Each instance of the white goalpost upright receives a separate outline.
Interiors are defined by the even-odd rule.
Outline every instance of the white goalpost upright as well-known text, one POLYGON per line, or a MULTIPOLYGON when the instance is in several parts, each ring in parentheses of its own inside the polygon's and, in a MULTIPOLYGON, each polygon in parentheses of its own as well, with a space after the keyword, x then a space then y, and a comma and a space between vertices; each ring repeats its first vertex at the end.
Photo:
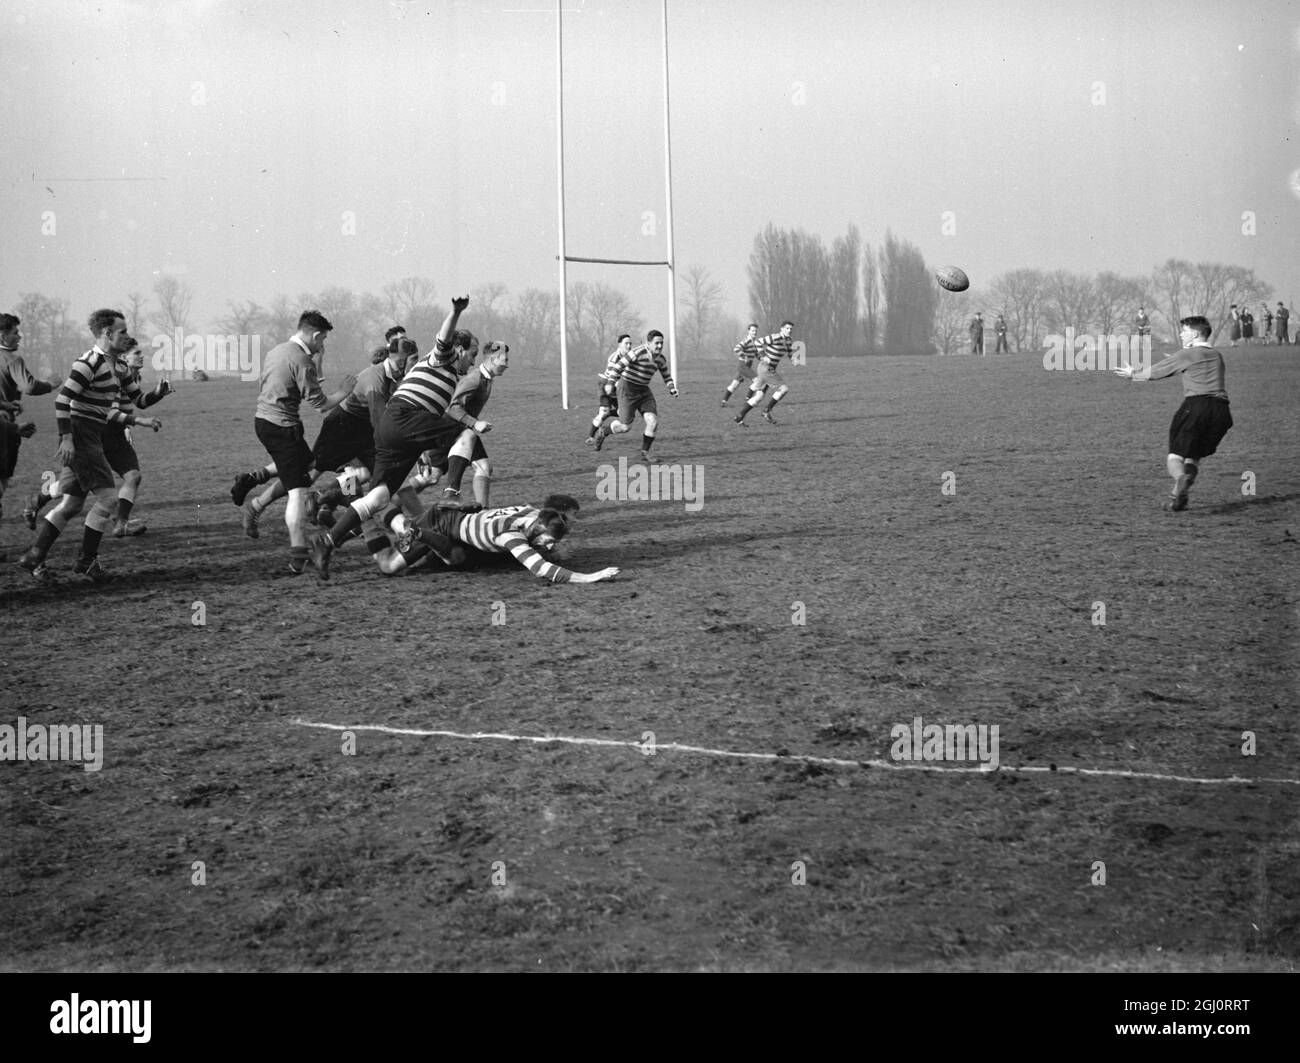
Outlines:
POLYGON ((562 409, 569 409, 567 330, 567 266, 568 262, 666 267, 668 284, 668 325, 666 334, 671 374, 678 381, 672 199, 667 0, 662 0, 662 49, 666 222, 666 260, 636 260, 571 256, 567 250, 565 211, 564 128, 563 117, 563 0, 556 0, 557 54, 557 168, 559 261, 559 319, 562 409))

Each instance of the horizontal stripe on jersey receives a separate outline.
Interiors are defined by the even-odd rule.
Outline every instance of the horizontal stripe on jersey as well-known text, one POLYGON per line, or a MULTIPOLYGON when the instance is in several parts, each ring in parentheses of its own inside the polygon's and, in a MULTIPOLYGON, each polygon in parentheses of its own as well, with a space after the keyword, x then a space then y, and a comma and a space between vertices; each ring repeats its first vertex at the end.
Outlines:
POLYGON ((735 345, 733 351, 737 356, 739 361, 746 366, 750 367, 760 352, 757 340, 750 340, 746 339, 735 345))
POLYGON ((625 355, 620 355, 615 359, 612 369, 607 370, 605 379, 613 381, 621 379, 632 385, 643 388, 647 388, 656 371, 660 372, 667 383, 673 384, 667 361, 662 352, 658 355, 652 354, 648 343, 634 348, 625 355))
POLYGON ((535 507, 515 506, 482 511, 461 517, 454 534, 457 539, 483 552, 500 554, 509 553, 534 576, 556 582, 568 582, 572 574, 569 570, 545 560, 529 542, 524 532, 540 513, 535 507))
POLYGON ((123 382, 119 375, 120 370, 115 358, 104 353, 97 348, 93 348, 75 361, 63 386, 56 397, 55 406, 59 435, 71 433, 71 420, 76 418, 102 424, 110 420, 125 422, 125 415, 117 409, 118 394, 123 393, 137 406, 142 395, 138 382, 134 380, 123 382))
POLYGON ((762 366, 767 369, 776 369, 784 356, 792 354, 794 345, 792 338, 787 338, 778 332, 761 338, 755 341, 761 349, 762 366))
POLYGON ((453 347, 450 342, 438 339, 432 352, 411 368, 394 391, 392 401, 400 400, 420 407, 437 416, 442 416, 446 411, 459 379, 454 364, 437 364, 439 360, 444 360, 452 355, 453 347))

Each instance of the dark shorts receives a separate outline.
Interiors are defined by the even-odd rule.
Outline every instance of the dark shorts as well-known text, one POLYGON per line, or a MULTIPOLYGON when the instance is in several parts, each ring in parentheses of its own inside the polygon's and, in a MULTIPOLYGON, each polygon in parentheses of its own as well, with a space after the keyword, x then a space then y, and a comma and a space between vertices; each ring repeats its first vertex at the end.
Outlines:
POLYGON ((286 490, 310 487, 309 468, 312 462, 312 453, 305 441, 305 434, 301 424, 290 427, 281 426, 261 418, 255 418, 255 430, 258 438, 276 465, 277 475, 286 490))
POLYGON ((375 462, 370 483, 372 487, 382 483, 394 494, 401 486, 423 452, 429 451, 429 462, 436 467, 445 467, 449 450, 466 426, 451 418, 436 416, 421 407, 401 400, 390 401, 375 433, 375 462))
POLYGON ((617 386, 618 408, 618 420, 626 425, 630 425, 637 413, 646 414, 657 414, 657 405, 652 392, 648 387, 639 387, 621 380, 617 386))
POLYGON ((102 437, 103 425, 78 417, 72 417, 72 439, 75 455, 60 473, 59 484, 64 494, 83 498, 91 492, 112 489, 115 484, 114 473, 108 462, 104 451, 102 437))
POLYGON ((22 440, 17 423, 0 416, 0 480, 7 480, 12 478, 16 465, 19 448, 22 440))
POLYGON ((336 408, 326 415, 312 451, 315 466, 318 471, 338 471, 350 462, 358 461, 368 469, 373 469, 375 460, 374 432, 369 421, 346 412, 341 408, 336 408))
POLYGON ((1207 396, 1192 396, 1185 399, 1174 415, 1169 434, 1169 453, 1185 458, 1198 459, 1212 455, 1216 452, 1217 447, 1233 424, 1228 400, 1207 396))
POLYGON ((138 456, 132 444, 126 437, 125 427, 114 424, 107 424, 102 434, 102 444, 105 456, 111 469, 118 475, 123 476, 129 471, 139 471, 138 456))

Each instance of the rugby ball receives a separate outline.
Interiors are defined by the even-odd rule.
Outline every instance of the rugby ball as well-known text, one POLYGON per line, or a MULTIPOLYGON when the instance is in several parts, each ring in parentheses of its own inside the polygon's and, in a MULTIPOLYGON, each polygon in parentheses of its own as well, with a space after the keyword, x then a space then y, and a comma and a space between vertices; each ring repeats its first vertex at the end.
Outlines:
POLYGON ((937 270, 935 275, 939 285, 949 291, 958 292, 964 291, 969 288, 970 284, 969 278, 963 270, 955 266, 945 266, 937 270))

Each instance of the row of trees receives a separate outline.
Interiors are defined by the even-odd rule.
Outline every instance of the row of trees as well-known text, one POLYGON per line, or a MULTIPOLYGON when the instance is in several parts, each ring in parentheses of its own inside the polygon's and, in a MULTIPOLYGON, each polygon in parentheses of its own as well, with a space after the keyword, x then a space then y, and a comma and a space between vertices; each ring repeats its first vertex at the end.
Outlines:
MULTIPOLYGON (((1047 335, 1066 332, 1108 334, 1131 332, 1137 306, 1146 306, 1157 339, 1177 336, 1179 318, 1190 313, 1205 313, 1220 332, 1228 326, 1230 304, 1259 306, 1273 291, 1247 268, 1170 259, 1143 278, 1017 268, 962 294, 941 291, 919 249, 888 231, 881 247, 864 244, 854 225, 827 247, 818 236, 768 225, 755 239, 748 266, 750 309, 761 331, 775 330, 786 317, 796 322, 796 335, 813 355, 958 353, 969 349, 968 325, 976 310, 983 311, 989 328, 998 312, 1005 316, 1012 350, 1042 350, 1047 335)), ((374 294, 333 287, 292 299, 280 295, 264 306, 253 300, 231 301, 209 327, 216 335, 261 335, 264 350, 292 334, 302 309, 316 307, 334 323, 327 360, 348 369, 359 366, 390 324, 401 323, 426 350, 446 313, 431 279, 407 276, 374 294)), ((466 324, 483 340, 503 337, 534 362, 551 363, 559 358, 559 300, 556 291, 528 287, 512 297, 504 284, 492 282, 473 289, 466 324)), ((606 283, 580 281, 568 287, 567 338, 572 365, 596 365, 612 350, 619 332, 642 338, 647 324, 625 293, 606 283)), ((726 358, 744 329, 739 320, 723 311, 724 289, 698 264, 678 277, 678 352, 688 360, 726 358)), ((13 310, 22 319, 27 355, 44 373, 63 373, 86 344, 84 320, 70 317, 67 299, 26 292, 13 310)), ((153 336, 202 331, 192 319, 193 289, 181 278, 164 275, 153 285, 152 298, 133 290, 118 303, 132 332, 149 350, 153 336)))
MULTIPOLYGON (((369 362, 364 355, 380 341, 387 326, 400 323, 427 350, 447 312, 431 279, 411 276, 387 285, 378 294, 333 287, 292 298, 281 295, 264 305, 254 300, 228 301, 225 311, 209 323, 209 331, 219 335, 261 336, 263 351, 293 334, 302 309, 317 308, 333 323, 326 360, 349 369, 369 362)), ((471 290, 471 306, 464 323, 482 340, 504 338, 530 359, 550 364, 559 360, 559 293, 530 287, 511 297, 505 285, 494 281, 471 290)), ((579 281, 568 286, 567 335, 571 364, 599 364, 614 347, 618 335, 626 331, 641 341, 648 325, 625 293, 606 283, 579 281)), ((679 342, 683 356, 717 358, 728 356, 742 328, 733 316, 722 313, 723 290, 704 267, 694 266, 679 280, 679 342)), ((63 373, 88 343, 83 319, 70 317, 67 299, 26 292, 13 311, 22 319, 26 355, 44 373, 63 373)), ((154 336, 174 337, 177 329, 188 335, 202 331, 191 310, 195 293, 186 281, 165 274, 154 286, 151 298, 134 291, 112 304, 123 310, 130 332, 150 351, 154 336)), ((666 331, 666 320, 655 325, 666 331)))
POLYGON ((977 310, 983 311, 989 328, 1000 311, 1007 321, 1009 345, 1015 350, 1042 350, 1047 336, 1073 328, 1076 333, 1131 334, 1138 306, 1146 306, 1156 339, 1177 337, 1179 318, 1195 312, 1209 317, 1217 335, 1229 326, 1231 304, 1257 306, 1272 295, 1272 288, 1244 267, 1170 259, 1144 277, 1126 277, 1110 271, 1091 275, 1060 270, 1016 269, 993 278, 986 286, 952 294, 938 288, 920 250, 888 231, 880 248, 864 245, 854 225, 828 247, 819 238, 799 230, 780 230, 769 224, 755 239, 748 266, 750 307, 761 328, 791 317, 810 352, 830 354, 950 354, 969 349, 969 323, 977 310))

